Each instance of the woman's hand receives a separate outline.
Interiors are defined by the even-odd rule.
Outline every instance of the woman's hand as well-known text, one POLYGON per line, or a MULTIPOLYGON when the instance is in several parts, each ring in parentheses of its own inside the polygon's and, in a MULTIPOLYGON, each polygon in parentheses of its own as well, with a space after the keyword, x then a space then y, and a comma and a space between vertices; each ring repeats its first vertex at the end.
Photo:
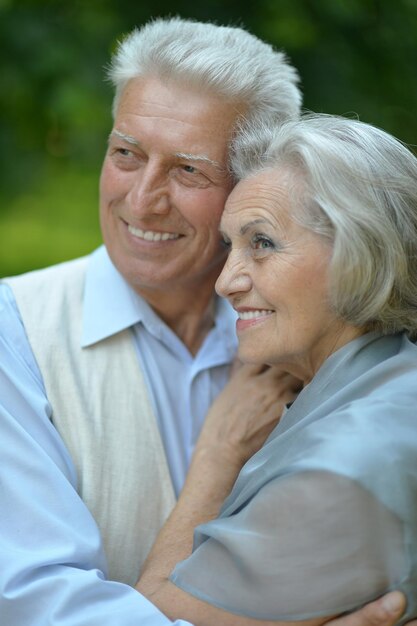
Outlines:
POLYGON ((301 382, 289 374, 275 367, 241 365, 234 368, 231 378, 208 412, 196 449, 197 455, 200 450, 212 451, 215 458, 219 461, 219 455, 224 455, 238 470, 254 454, 259 450, 280 419, 286 403, 292 402, 301 388, 301 382))

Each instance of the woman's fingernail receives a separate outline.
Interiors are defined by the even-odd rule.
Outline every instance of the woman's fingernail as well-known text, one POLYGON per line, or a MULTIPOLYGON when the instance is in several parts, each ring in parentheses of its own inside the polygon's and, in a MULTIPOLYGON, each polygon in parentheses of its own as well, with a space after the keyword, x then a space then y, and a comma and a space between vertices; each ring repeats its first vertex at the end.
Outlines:
POLYGON ((404 611, 405 607, 405 599, 402 593, 396 591, 389 594, 382 599, 382 605, 385 610, 392 614, 400 614, 404 611))

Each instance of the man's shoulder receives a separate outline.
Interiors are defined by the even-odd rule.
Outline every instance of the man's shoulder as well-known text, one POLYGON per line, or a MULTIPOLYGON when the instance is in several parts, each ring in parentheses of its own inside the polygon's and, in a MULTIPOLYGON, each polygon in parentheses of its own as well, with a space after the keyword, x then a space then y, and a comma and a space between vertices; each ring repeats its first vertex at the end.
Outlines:
POLYGON ((71 317, 82 305, 86 271, 90 256, 86 256, 16 276, 3 279, 1 283, 10 287, 21 317, 27 330, 32 319, 35 329, 48 326, 50 319, 55 317, 62 320, 62 316, 71 317))
POLYGON ((91 255, 88 255, 53 265, 47 267, 29 271, 22 274, 3 278, 1 282, 7 283, 13 287, 28 284, 33 284, 47 282, 51 279, 65 280, 65 278, 71 278, 84 273, 91 255))

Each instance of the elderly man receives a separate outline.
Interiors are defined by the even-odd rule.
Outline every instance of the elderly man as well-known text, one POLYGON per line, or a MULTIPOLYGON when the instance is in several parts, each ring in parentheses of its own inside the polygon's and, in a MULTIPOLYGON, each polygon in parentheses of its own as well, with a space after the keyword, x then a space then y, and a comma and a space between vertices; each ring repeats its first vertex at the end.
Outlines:
MULTIPOLYGON (((139 624, 161 626, 170 621, 133 588, 153 540, 172 508, 184 481, 193 448, 208 409, 226 383, 235 351, 234 318, 227 305, 214 297, 214 284, 225 259, 217 229, 225 200, 233 185, 228 168, 228 146, 232 135, 255 116, 267 123, 298 115, 301 101, 296 72, 281 54, 243 30, 177 20, 158 20, 133 33, 120 45, 110 72, 115 86, 114 122, 100 180, 100 212, 104 246, 88 257, 5 281, 0 288, 1 329, 0 391, 2 479, 1 486, 0 616, 7 626, 40 625, 133 626, 139 624)), ((224 391, 225 399, 212 410, 218 413, 227 405, 239 428, 256 407, 268 425, 285 396, 288 382, 271 371, 244 370, 224 391)), ((400 600, 396 611, 385 611, 378 605, 350 618, 350 623, 366 624, 369 618, 390 624, 401 611, 401 600, 396 593, 385 601, 400 600)), ((240 446, 241 437, 233 434, 230 445, 240 446)))

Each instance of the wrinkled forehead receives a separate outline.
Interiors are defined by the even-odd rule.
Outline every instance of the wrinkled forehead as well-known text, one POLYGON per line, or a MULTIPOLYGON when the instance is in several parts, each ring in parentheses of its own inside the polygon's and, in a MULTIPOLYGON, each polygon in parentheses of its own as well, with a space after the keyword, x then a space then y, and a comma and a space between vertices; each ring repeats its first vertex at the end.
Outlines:
POLYGON ((221 230, 225 231, 232 227, 237 220, 253 219, 258 214, 265 217, 278 218, 283 212, 288 215, 289 207, 289 186, 292 178, 287 168, 275 167, 257 172, 238 182, 232 191, 227 200, 221 221, 221 230))

